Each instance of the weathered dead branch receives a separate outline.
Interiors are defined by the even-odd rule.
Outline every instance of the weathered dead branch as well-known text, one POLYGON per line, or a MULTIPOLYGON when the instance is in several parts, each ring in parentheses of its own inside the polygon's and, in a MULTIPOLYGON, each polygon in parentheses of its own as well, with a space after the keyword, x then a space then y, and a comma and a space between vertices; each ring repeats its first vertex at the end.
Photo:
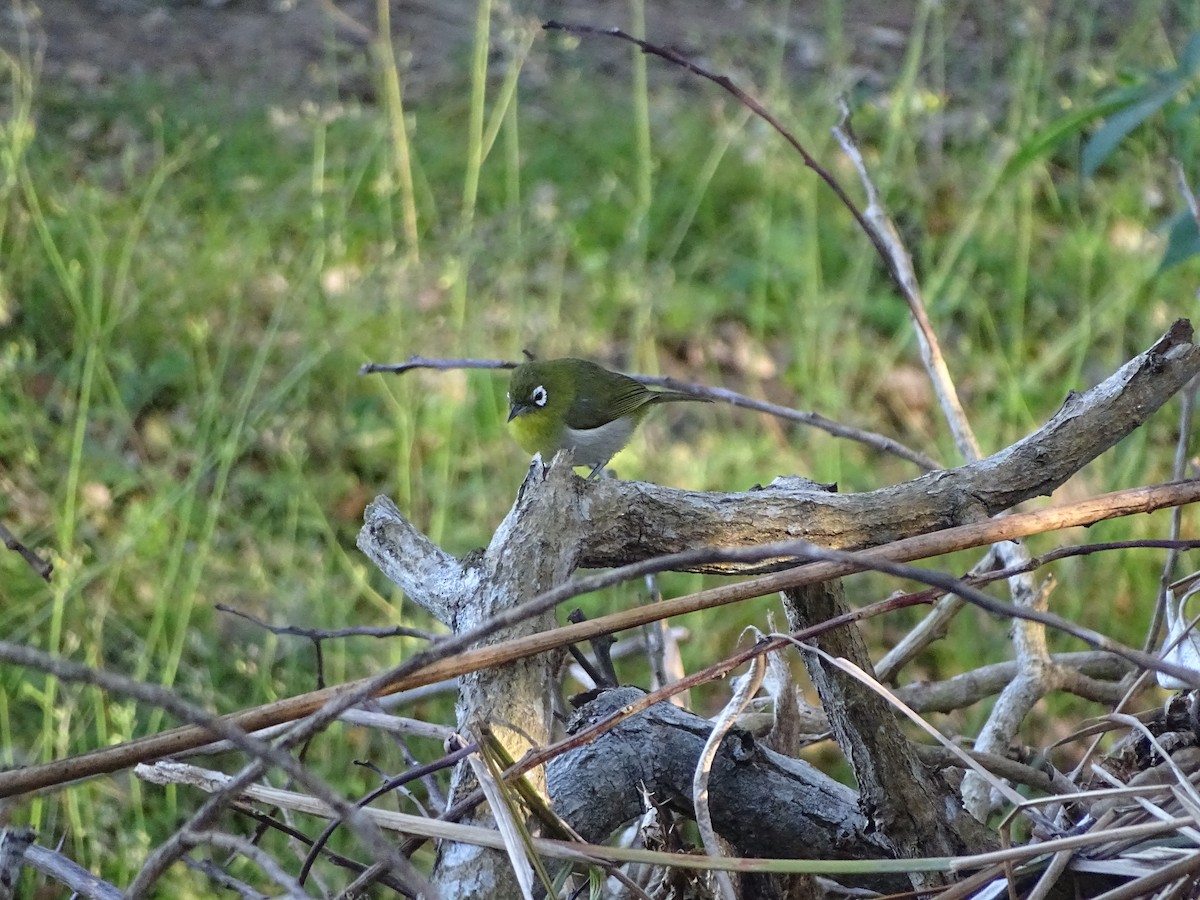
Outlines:
MULTIPOLYGON (((889 847, 859 810, 856 793, 803 761, 783 756, 757 743, 747 732, 736 730, 725 739, 712 770, 709 804, 716 831, 744 856, 846 859, 876 859, 890 856, 889 847)), ((691 785, 696 763, 713 723, 665 702, 629 718, 591 743, 560 756, 547 765, 547 783, 556 810, 586 841, 600 841, 625 822, 642 815, 642 790, 683 815, 692 816, 691 785)), ((568 727, 569 733, 609 716, 643 695, 639 689, 624 687, 600 692, 578 710, 568 727)), ((877 889, 899 889, 907 879, 867 879, 877 889)))
MULTIPOLYGON (((903 483, 861 493, 837 494, 785 479, 765 489, 734 493, 685 491, 646 483, 603 480, 587 485, 585 496, 591 528, 579 562, 584 567, 614 566, 697 546, 741 546, 798 538, 833 548, 857 549, 990 517, 1034 497, 1048 495, 1087 464, 1131 433, 1200 371, 1200 355, 1190 322, 1179 320, 1151 347, 1092 389, 1070 395, 1055 415, 1039 430, 989 457, 961 467, 930 473, 903 483)), ((762 571, 762 566, 717 564, 688 567, 700 571, 733 572, 762 571)))
MULTIPOLYGON (((956 469, 929 474, 902 484, 862 494, 838 495, 797 479, 778 481, 770 488, 737 494, 687 492, 634 482, 562 480, 563 465, 548 468, 552 480, 527 485, 486 553, 494 572, 502 572, 509 531, 528 534, 514 560, 538 572, 545 558, 566 578, 563 567, 620 565, 698 546, 737 547, 800 538, 833 548, 862 547, 990 517, 1026 499, 1048 493, 1134 429, 1200 371, 1200 355, 1189 323, 1180 319, 1157 343, 1092 390, 1072 395, 1043 428, 997 454, 956 469), (538 512, 554 514, 544 523, 536 522, 538 512)), ((832 728, 856 773, 871 826, 886 835, 890 851, 903 857, 930 852, 947 855, 986 848, 987 835, 962 811, 954 791, 926 771, 896 726, 884 701, 815 664, 809 665, 832 728)), ((459 612, 478 602, 466 598, 491 597, 488 615, 528 594, 511 579, 503 591, 488 591, 486 574, 473 556, 460 565, 423 540, 401 519, 394 539, 380 525, 365 528, 359 545, 417 601, 457 629, 459 612)), ((816 603, 812 597, 840 589, 833 583, 786 595, 793 631, 844 612, 844 604, 816 603)), ((831 654, 848 657, 869 671, 870 661, 854 626, 826 634, 831 654)), ((495 688, 507 683, 516 694, 537 690, 536 681, 517 670, 488 682, 495 688)), ((727 562, 678 566, 687 570, 743 572, 757 567, 727 562)), ((487 710, 483 694, 476 694, 475 705, 460 704, 460 722, 469 710, 487 710)))

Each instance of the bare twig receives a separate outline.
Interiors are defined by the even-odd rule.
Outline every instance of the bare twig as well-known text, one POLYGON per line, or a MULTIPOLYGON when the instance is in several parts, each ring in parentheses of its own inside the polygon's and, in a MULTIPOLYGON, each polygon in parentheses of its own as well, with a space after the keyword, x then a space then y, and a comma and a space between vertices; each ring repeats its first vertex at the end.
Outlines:
MULTIPOLYGON (((706 399, 760 412, 819 429, 834 436, 855 441, 906 460, 927 472, 940 467, 936 460, 887 436, 834 421, 818 414, 766 402, 728 389, 711 387, 670 377, 632 374, 628 376, 648 386, 660 386, 706 399)), ((516 367, 518 363, 489 359, 412 357, 408 362, 400 364, 385 364, 367 363, 360 368, 359 374, 382 372, 401 374, 417 368, 448 370, 463 368, 474 369, 507 369, 516 367)))
POLYGON ((841 103, 842 121, 832 132, 857 172, 868 199, 868 206, 858 221, 871 238, 873 244, 887 267, 892 279, 908 306, 914 325, 923 362, 960 454, 967 463, 981 458, 980 447, 968 421, 927 313, 911 258, 884 206, 860 152, 849 130, 849 110, 843 99, 841 103))
MULTIPOLYGON (((437 771, 441 771, 454 765, 478 749, 477 744, 473 742, 423 766, 417 767, 387 780, 356 803, 357 807, 364 808, 379 798, 404 785, 437 771)), ((313 864, 334 832, 345 821, 340 817, 332 820, 313 843, 297 877, 302 885, 307 878, 313 864)))
POLYGON ((232 876, 221 868, 214 861, 196 858, 191 854, 186 854, 180 858, 185 866, 203 875, 212 882, 215 886, 234 893, 243 900, 269 900, 268 896, 232 876))
MULTIPOLYGON (((612 37, 634 44, 647 54, 658 57, 716 84, 730 94, 780 134, 801 156, 806 166, 815 172, 856 220, 866 236, 874 242, 876 237, 856 205, 833 176, 808 152, 794 135, 758 101, 739 87, 729 77, 713 73, 671 49, 639 39, 618 28, 601 28, 571 23, 548 21, 542 27, 548 30, 559 30, 573 34, 612 37)), ((877 247, 882 258, 888 261, 883 248, 877 247)))
MULTIPOLYGON (((685 673, 679 645, 665 618, 642 626, 646 644, 646 653, 650 668, 650 688, 654 689, 683 677, 685 673)), ((652 604, 662 602, 663 598, 657 576, 648 574, 644 580, 652 604)), ((684 708, 691 708, 690 694, 681 694, 673 697, 671 702, 684 708)))
POLYGON ((58 851, 34 844, 26 850, 25 861, 29 867, 62 884, 72 891, 73 895, 91 900, 121 900, 125 896, 118 888, 102 880, 58 851))
MULTIPOLYGON (((582 668, 594 685, 614 687, 619 683, 612 657, 612 648, 617 640, 611 635, 601 635, 591 641, 594 662, 585 655, 574 643, 567 648, 578 665, 582 668)), ((574 624, 585 621, 588 617, 577 607, 568 614, 567 621, 574 624)))
POLYGON ((817 413, 805 411, 766 402, 728 389, 709 387, 666 376, 630 375, 637 381, 652 386, 659 386, 738 407, 764 413, 818 429, 836 437, 848 439, 908 461, 926 471, 942 468, 932 457, 884 435, 831 420, 817 413))
MULTIPOLYGON (((1038 768, 1017 761, 1008 757, 957 748, 953 751, 941 746, 921 744, 916 747, 917 757, 927 766, 944 769, 963 768, 964 764, 959 752, 965 752, 971 759, 996 776, 1030 787, 1047 794, 1078 794, 1078 787, 1060 774, 1055 777, 1038 768)), ((903 699, 901 692, 897 691, 896 696, 903 699)))
POLYGON ((440 635, 427 631, 403 626, 385 627, 353 626, 335 629, 317 629, 288 625, 274 625, 251 614, 229 606, 223 603, 216 603, 215 609, 244 619, 276 635, 304 637, 315 642, 361 636, 377 638, 406 637, 418 638, 424 640, 436 640, 440 635))
MULTIPOLYGON (((981 666, 972 670, 954 675, 944 680, 931 682, 915 681, 894 689, 896 695, 919 712, 946 712, 967 707, 998 692, 1016 676, 1018 664, 1013 660, 981 666)), ((1051 657, 1052 663, 1060 668, 1084 674, 1090 682, 1100 679, 1114 690, 1121 676, 1132 670, 1129 662, 1104 652, 1082 651, 1078 652, 1056 654, 1051 657)), ((1089 699, 1111 702, 1109 695, 1099 696, 1092 692, 1083 694, 1089 699)), ((1092 691, 1090 685, 1076 684, 1062 686, 1067 690, 1077 687, 1084 691, 1092 691)))
POLYGON ((50 582, 54 564, 48 560, 44 560, 14 536, 4 525, 0 522, 0 538, 7 549, 19 553, 31 568, 45 581, 50 582))
MULTIPOLYGON (((610 655, 612 662, 630 657, 657 653, 655 640, 651 639, 644 633, 618 639, 612 644, 610 655)), ((674 645, 689 639, 691 635, 690 629, 684 626, 663 627, 663 633, 667 641, 674 645)), ((572 678, 587 691, 599 685, 582 668, 572 665, 568 670, 572 678)), ((578 621, 586 621, 582 618, 578 621)), ((675 677, 683 673, 679 672, 675 677)))
MULTIPOLYGON (((695 769, 692 782, 692 798, 697 826, 707 855, 717 858, 724 855, 713 824, 709 803, 709 784, 711 768, 724 737, 736 722, 738 717, 762 685, 766 671, 766 659, 762 654, 752 659, 750 673, 740 682, 733 696, 717 718, 700 754, 695 769)), ((723 900, 737 900, 737 893, 727 872, 717 872, 717 883, 723 900)))
MULTIPOLYGON (((413 734, 443 741, 446 737, 438 730, 442 727, 419 720, 388 715, 385 723, 376 718, 380 714, 353 708, 343 712, 338 719, 349 724, 380 728, 400 734, 413 734)), ((381 707, 387 709, 421 701, 430 697, 455 691, 459 682, 456 677, 420 686, 411 690, 401 690, 375 701, 381 707)), ((229 741, 215 741, 172 754, 176 758, 182 759, 194 755, 209 755, 226 752, 235 748, 229 741)), ((286 732, 293 719, 264 728, 251 730, 251 734, 264 740, 270 740, 286 732)))
MULTIPOLYGON (((892 682, 903 668, 933 642, 942 638, 965 603, 961 598, 954 594, 948 594, 935 588, 926 591, 930 601, 937 599, 936 605, 919 623, 908 631, 887 653, 876 666, 877 678, 886 683, 892 682)), ((963 578, 964 583, 980 585, 995 564, 994 544, 963 578)))
POLYGON ((1179 160, 1172 159, 1171 164, 1181 196, 1183 197, 1193 219, 1200 229, 1200 206, 1195 193, 1191 188, 1184 169, 1179 160))
MULTIPOLYGON (((1059 547, 1017 565, 1001 569, 993 569, 991 555, 987 555, 960 579, 965 583, 977 587, 1024 572, 1031 572, 1061 559, 1101 552, 1136 549, 1164 549, 1173 552, 1200 548, 1200 540, 1162 539, 1139 539, 1059 547)), ((936 608, 893 646, 876 666, 876 676, 885 683, 893 680, 900 670, 930 643, 943 636, 954 610, 942 615, 943 607, 962 606, 963 600, 940 589, 930 588, 919 593, 929 602, 938 601, 936 608)), ((1173 521, 1180 507, 1172 509, 1173 521)), ((1151 647, 1143 645, 1147 652, 1151 647)))
POLYGON ((440 370, 469 369, 515 369, 520 363, 496 359, 448 358, 431 358, 412 356, 407 362, 399 364, 365 363, 359 368, 359 374, 385 373, 400 374, 419 368, 427 368, 440 370))
POLYGON ((286 892, 285 896, 302 900, 309 900, 309 896, 295 878, 285 871, 271 855, 256 845, 241 837, 221 832, 209 830, 200 832, 186 831, 182 834, 184 843, 193 847, 206 844, 242 855, 257 865, 260 869, 286 892))
MULTIPOLYGON (((311 846, 312 841, 309 836, 276 817, 265 813, 248 805, 244 799, 239 798, 231 806, 239 814, 247 817, 259 823, 260 827, 279 831, 300 846, 311 846)), ((177 779, 170 775, 160 776, 159 768, 175 766, 180 764, 159 762, 153 766, 137 767, 134 774, 156 783, 190 783, 185 775, 177 779), (154 774, 147 776, 147 770, 154 770, 154 774)), ((364 864, 327 849, 323 851, 326 858, 331 864, 355 873, 362 873, 371 868, 364 864)), ((405 888, 403 884, 385 874, 376 879, 402 895, 405 888)), ((287 809, 286 804, 281 804, 281 808, 287 809)), ((253 786, 247 790, 255 790, 253 786)))

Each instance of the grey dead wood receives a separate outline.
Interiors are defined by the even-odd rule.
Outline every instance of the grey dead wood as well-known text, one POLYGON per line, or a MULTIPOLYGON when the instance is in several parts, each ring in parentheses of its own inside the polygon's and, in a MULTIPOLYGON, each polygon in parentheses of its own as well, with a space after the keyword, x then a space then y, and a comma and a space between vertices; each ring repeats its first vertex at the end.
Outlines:
MULTIPOLYGON (((1014 660, 984 666, 938 681, 915 681, 891 688, 896 697, 918 713, 945 713, 966 708, 996 695, 1017 676, 1018 665, 1014 660)), ((1125 692, 1121 680, 1135 668, 1130 662, 1106 651, 1082 651, 1054 654, 1050 658, 1057 669, 1070 674, 1061 688, 1084 698, 1108 705, 1115 704, 1125 692)), ((784 712, 799 718, 793 727, 804 742, 829 731, 829 721, 822 708, 809 706, 798 693, 793 692, 791 706, 784 705, 784 712)), ((775 725, 780 712, 773 699, 759 698, 740 720, 742 725, 758 733, 775 725)), ((785 753, 783 747, 771 747, 785 753)))
POLYGON ((0 900, 13 900, 26 853, 35 839, 36 833, 33 828, 24 826, 15 828, 0 828, 0 900))
MULTIPOLYGON (((859 808, 896 857, 909 858, 983 852, 995 848, 995 836, 962 807, 956 792, 937 772, 926 768, 897 722, 893 708, 884 697, 814 653, 804 653, 804 662, 827 716, 836 741, 850 765, 859 788, 859 808)), ((784 591, 783 599, 789 630, 798 631, 821 623, 848 611, 841 579, 784 591)), ((848 660, 871 675, 874 671, 862 632, 853 624, 823 632, 810 642, 832 657, 848 660)), ((913 873, 914 888, 933 888, 947 882, 942 873, 913 873)))
MULTIPOLYGON (((692 547, 753 545, 802 538, 834 549, 858 549, 991 517, 1031 498, 1048 495, 1084 466, 1130 434, 1200 371, 1200 349, 1193 342, 1192 325, 1179 319, 1157 342, 1095 387, 1070 396, 1042 428, 991 456, 956 468, 933 472, 900 484, 858 493, 828 493, 808 482, 785 479, 765 489, 731 493, 687 491, 646 483, 602 479, 588 485, 587 500, 592 525, 579 563, 585 568, 615 566, 692 547)), ((735 573, 770 570, 781 565, 720 564, 695 566, 696 571, 735 573)))
POLYGON ((26 851, 25 858, 27 864, 52 880, 58 882, 71 890, 72 895, 90 900, 121 900, 124 896, 121 890, 99 878, 59 852, 34 844, 26 851))
MULTIPOLYGON (((711 772, 709 804, 715 829, 741 856, 834 859, 871 859, 891 856, 885 839, 869 830, 869 821, 860 813, 856 791, 828 777, 808 763, 770 751, 745 732, 736 728, 723 742, 711 772)), ((547 786, 556 812, 588 841, 601 841, 623 824, 643 814, 643 788, 659 802, 687 816, 693 815, 691 784, 698 757, 713 726, 709 721, 665 702, 630 717, 588 744, 565 753, 547 763, 547 786)), ((639 688, 623 687, 604 691, 579 709, 567 727, 571 733, 605 718, 645 695, 639 688)), ((868 877, 867 884, 881 890, 897 890, 906 884, 906 879, 868 877)))
MULTIPOLYGON (((486 549, 457 561, 420 534, 385 497, 376 500, 368 510, 358 546, 417 602, 458 633, 474 628, 488 619, 566 581, 576 568, 588 521, 581 501, 583 483, 566 464, 543 469, 536 466, 523 486, 517 500, 486 549)), ((516 759, 532 747, 550 742, 552 670, 557 666, 557 654, 543 654, 503 666, 471 673, 461 678, 456 708, 458 728, 465 735, 481 724, 488 724, 516 759)), ((504 853, 467 844, 443 843, 431 879, 446 898, 485 898, 521 895, 504 853)), ((529 619, 492 637, 493 642, 555 627, 553 611, 529 619)), ((477 786, 468 766, 458 766, 453 777, 449 799, 451 805, 477 786)), ((462 820, 468 824, 491 824, 490 816, 483 810, 462 820)))
MULTIPOLYGON (((418 531, 383 497, 370 505, 358 546, 414 600, 458 633, 566 581, 576 569, 615 566, 703 546, 736 547, 799 538, 836 549, 859 549, 996 515, 1020 502, 1052 492, 1087 463, 1126 437, 1200 371, 1200 354, 1189 322, 1180 319, 1153 345, 1089 391, 1071 394, 1044 427, 1004 450, 973 463, 876 490, 849 494, 831 493, 800 478, 778 479, 770 488, 734 493, 704 493, 609 479, 587 482, 575 477, 564 459, 547 468, 533 465, 513 507, 486 549, 456 561, 418 531)), ((890 830, 891 852, 904 855, 979 846, 977 828, 961 816, 957 798, 937 780, 922 773, 914 756, 892 737, 867 735, 880 705, 845 687, 832 692, 826 683, 826 713, 861 782, 865 777, 864 809, 874 826, 890 830), (904 779, 905 805, 892 802, 893 778, 904 779), (871 777, 867 766, 882 752, 880 772, 871 777)), ((457 709, 460 729, 488 721, 518 758, 529 745, 545 743, 550 733, 553 659, 541 656, 465 677, 457 709)), ((434 878, 447 897, 509 896, 513 886, 507 859, 492 851, 453 845, 443 846, 434 878)), ((553 627, 553 613, 543 613, 494 636, 496 641, 553 627)), ((696 571, 743 573, 786 565, 783 560, 774 565, 697 565, 696 571)), ((453 801, 471 786, 462 768, 455 776, 453 801)), ((848 656, 862 665, 865 650, 848 656)))
MULTIPOLYGON (((895 689, 897 696, 909 706, 920 712, 947 712, 964 708, 997 693, 1016 676, 1017 665, 1013 660, 987 665, 937 682, 915 681, 895 689)), ((1132 671, 1132 664, 1115 655, 1104 651, 1079 651, 1051 655, 1052 663, 1061 668, 1075 672, 1096 684, 1083 683, 1080 687, 1092 687, 1093 693, 1080 695, 1106 703, 1115 702, 1114 696, 1119 697, 1121 679, 1132 671), (1096 696, 1107 687, 1112 692, 1096 696)))

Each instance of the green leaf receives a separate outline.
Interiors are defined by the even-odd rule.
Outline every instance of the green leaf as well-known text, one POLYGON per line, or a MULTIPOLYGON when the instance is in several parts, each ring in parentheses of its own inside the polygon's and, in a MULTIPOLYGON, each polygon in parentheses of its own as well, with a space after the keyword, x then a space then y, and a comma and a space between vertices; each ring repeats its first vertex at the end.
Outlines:
POLYGON ((1085 177, 1090 177, 1123 139, 1134 129, 1159 110, 1175 96, 1183 85, 1183 79, 1173 72, 1154 89, 1146 89, 1143 98, 1110 118, 1085 144, 1082 156, 1082 172, 1085 177))
POLYGON ((1038 160, 1049 155, 1065 140, 1080 131, 1087 123, 1111 114, 1128 105, 1130 94, 1142 92, 1138 89, 1125 89, 1115 92, 1093 104, 1076 109, 1052 122, 1025 141, 1009 161, 1001 178, 1002 182, 1010 179, 1038 160))
POLYGON ((1158 274, 1200 254, 1200 233, 1195 218, 1186 210, 1174 217, 1171 221, 1167 245, 1158 268, 1158 274))

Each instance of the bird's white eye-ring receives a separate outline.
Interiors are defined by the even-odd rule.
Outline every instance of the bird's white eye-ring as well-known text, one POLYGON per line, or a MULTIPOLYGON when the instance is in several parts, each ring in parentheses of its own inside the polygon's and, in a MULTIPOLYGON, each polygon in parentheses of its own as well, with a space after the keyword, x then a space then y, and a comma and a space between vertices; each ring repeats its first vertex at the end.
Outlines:
POLYGON ((548 396, 546 389, 542 385, 538 385, 532 393, 531 398, 534 404, 539 407, 543 407, 547 404, 548 396))

